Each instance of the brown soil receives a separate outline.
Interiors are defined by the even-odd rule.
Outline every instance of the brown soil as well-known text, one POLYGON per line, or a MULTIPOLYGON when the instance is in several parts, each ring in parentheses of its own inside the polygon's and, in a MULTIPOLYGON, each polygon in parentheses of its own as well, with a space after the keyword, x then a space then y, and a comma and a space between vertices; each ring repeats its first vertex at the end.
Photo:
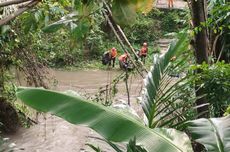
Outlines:
POLYGON ((19 119, 16 111, 11 104, 7 102, 4 98, 0 98, 0 108, 1 106, 0 115, 0 122, 3 124, 0 124, 0 131, 4 133, 12 133, 16 132, 17 129, 19 125, 19 119))

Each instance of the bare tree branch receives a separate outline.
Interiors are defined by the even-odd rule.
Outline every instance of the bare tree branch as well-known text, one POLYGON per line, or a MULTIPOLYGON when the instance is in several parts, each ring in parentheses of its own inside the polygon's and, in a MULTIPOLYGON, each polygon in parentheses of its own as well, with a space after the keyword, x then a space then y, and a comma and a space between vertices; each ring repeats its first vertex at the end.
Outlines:
POLYGON ((8 1, 0 3, 0 7, 3 7, 11 5, 23 3, 28 1, 32 1, 30 0, 11 0, 13 1, 8 1))
POLYGON ((219 38, 222 34, 222 32, 216 36, 211 49, 211 56, 216 56, 216 45, 219 38))
POLYGON ((14 13, 1 20, 0 21, 0 26, 1 26, 8 23, 8 22, 12 20, 21 14, 37 4, 38 2, 39 4, 40 0, 34 0, 32 1, 26 5, 26 6, 19 9, 14 13))

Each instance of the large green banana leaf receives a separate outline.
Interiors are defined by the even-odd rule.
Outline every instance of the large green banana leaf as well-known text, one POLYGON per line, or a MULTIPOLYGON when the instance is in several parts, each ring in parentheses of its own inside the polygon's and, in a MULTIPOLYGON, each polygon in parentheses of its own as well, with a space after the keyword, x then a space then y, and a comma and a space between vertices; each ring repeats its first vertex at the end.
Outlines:
POLYGON ((157 130, 152 129, 148 128, 141 123, 135 119, 127 115, 118 112, 111 108, 100 105, 99 104, 87 101, 78 97, 56 92, 37 88, 20 88, 17 92, 17 97, 23 101, 26 104, 39 111, 45 112, 49 112, 62 118, 73 124, 80 124, 85 125, 91 128, 97 132, 101 135, 106 139, 110 141, 117 142, 127 142, 131 139, 136 138, 138 144, 143 146, 147 150, 150 152, 188 152, 192 151, 191 145, 187 136, 187 135, 175 130, 169 131, 170 133, 165 134, 157 130), (179 139, 183 139, 184 142, 178 143, 179 139), (169 134, 171 134, 169 139, 169 134))
POLYGON ((188 129, 191 134, 193 139, 198 142, 204 145, 207 151, 210 152, 230 152, 230 116, 226 117, 218 118, 204 119, 204 118, 188 122, 188 129))

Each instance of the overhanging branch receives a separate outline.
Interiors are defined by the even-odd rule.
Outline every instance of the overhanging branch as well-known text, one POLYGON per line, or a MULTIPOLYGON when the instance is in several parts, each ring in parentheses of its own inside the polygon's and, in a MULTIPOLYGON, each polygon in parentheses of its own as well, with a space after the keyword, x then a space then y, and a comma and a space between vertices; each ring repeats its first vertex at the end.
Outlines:
POLYGON ((12 14, 1 20, 0 21, 0 26, 1 26, 8 23, 8 22, 12 20, 21 14, 37 4, 38 2, 39 4, 40 0, 32 0, 32 1, 23 7, 19 9, 15 12, 12 14))
POLYGON ((0 7, 3 7, 11 5, 23 3, 28 1, 32 1, 30 0, 11 0, 13 1, 8 1, 0 3, 0 7))

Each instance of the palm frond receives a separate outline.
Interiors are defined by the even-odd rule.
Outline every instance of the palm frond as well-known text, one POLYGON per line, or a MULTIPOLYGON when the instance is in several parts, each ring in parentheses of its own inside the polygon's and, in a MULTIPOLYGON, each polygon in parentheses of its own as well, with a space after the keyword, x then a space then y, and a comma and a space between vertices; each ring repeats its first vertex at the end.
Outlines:
MULTIPOLYGON (((153 65, 150 71, 144 81, 145 83, 145 87, 143 95, 142 107, 145 114, 148 120, 148 126, 151 128, 162 126, 166 126, 170 124, 175 126, 175 123, 181 123, 175 120, 179 119, 183 122, 186 118, 181 115, 185 113, 183 110, 186 106, 188 109, 191 105, 191 102, 184 102, 180 100, 187 94, 186 88, 190 82, 188 77, 177 78, 171 77, 173 71, 182 72, 185 66, 188 62, 190 55, 186 53, 188 49, 188 39, 186 34, 183 34, 178 40, 173 42, 166 53, 160 56, 155 54, 153 61, 153 65), (171 60, 173 56, 177 56, 177 62, 173 63, 171 60)), ((192 93, 190 91, 190 96, 192 93)))

